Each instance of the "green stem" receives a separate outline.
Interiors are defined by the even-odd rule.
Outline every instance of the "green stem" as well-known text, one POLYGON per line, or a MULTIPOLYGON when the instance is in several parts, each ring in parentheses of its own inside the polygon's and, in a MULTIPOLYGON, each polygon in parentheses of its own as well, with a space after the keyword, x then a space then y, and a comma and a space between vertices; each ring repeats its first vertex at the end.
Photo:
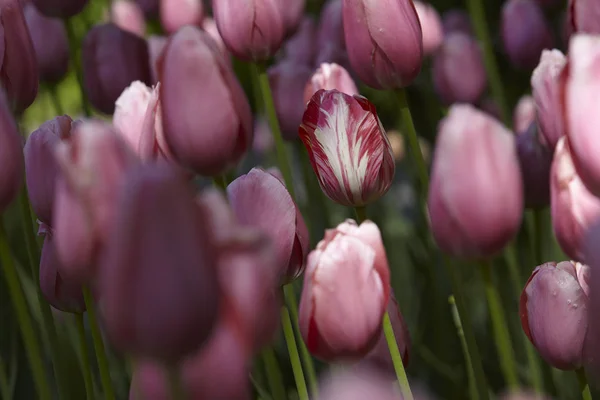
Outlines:
POLYGON ((367 219, 366 208, 365 206, 360 206, 354 208, 358 224, 360 224, 366 220, 367 219))
POLYGON ((77 334, 78 338, 80 362, 84 379, 87 400, 91 400, 94 399, 93 379, 92 378, 91 366, 88 352, 87 343, 84 325, 83 314, 75 314, 76 323, 77 329, 77 334))
POLYGON ((476 35, 482 46, 485 68, 487 73, 491 91, 494 98, 500 108, 503 122, 508 126, 511 126, 510 121, 510 114, 507 106, 504 88, 499 72, 495 55, 493 49, 492 42, 487 27, 484 5, 482 0, 467 0, 467 6, 475 31, 476 35))
POLYGON ((543 249, 544 245, 543 237, 544 227, 544 219, 543 210, 537 209, 533 211, 534 228, 536 241, 535 253, 534 253, 536 258, 535 265, 541 265, 544 261, 543 249))
POLYGON ((27 354, 37 392, 38 399, 45 400, 49 400, 52 398, 50 386, 44 370, 44 364, 38 341, 35 336, 33 325, 23 290, 19 281, 18 274, 12 257, 4 228, 0 218, 0 262, 4 271, 6 282, 20 328, 21 333, 27 354))
POLYGON ((167 375, 171 396, 171 400, 184 400, 187 398, 185 390, 179 369, 176 366, 168 365, 164 367, 167 375))
POLYGON ((582 368, 575 370, 582 395, 582 399, 585 400, 592 400, 592 398, 589 386, 587 380, 585 372, 583 368, 582 368))
POLYGON ((2 399, 13 399, 12 391, 13 392, 9 381, 6 367, 4 361, 0 354, 0 394, 2 399))
POLYGON ((498 355, 500 359, 500 364, 506 383, 511 390, 517 389, 519 385, 513 347, 511 342, 506 319, 497 290, 493 282, 491 267, 491 263, 485 262, 481 264, 481 268, 489 310, 498 355))
POLYGON ((224 175, 221 175, 213 177, 213 184, 223 192, 226 193, 227 189, 228 183, 227 177, 224 175))
POLYGON ((299 356, 294 333, 290 316, 287 308, 284 305, 281 309, 281 314, 283 330, 287 345, 293 372, 298 394, 300 400, 307 400, 309 399, 307 387, 305 380, 301 362, 299 356))
POLYGON ((115 400, 114 390, 113 390, 109 368, 102 336, 97 320, 94 301, 91 293, 88 287, 83 287, 83 294, 91 330, 98 366, 104 391, 105 400, 115 400))
POLYGON ((455 296, 449 296, 449 302, 451 306, 451 310, 454 324, 455 325, 460 342, 463 353, 464 358, 467 365, 467 371, 469 391, 471 400, 475 400, 479 399, 477 388, 475 382, 475 378, 474 374, 473 365, 465 337, 463 328, 459 313, 456 306, 455 296))
POLYGON ((61 101, 60 97, 58 93, 56 85, 48 85, 48 91, 54 108, 57 115, 60 116, 64 114, 64 108, 61 101))
POLYGON ((401 392, 404 400, 413 400, 413 397, 408 380, 404 367, 402 359, 393 330, 388 312, 386 311, 383 320, 383 329, 390 353, 398 382, 400 386, 401 392))
POLYGON ((78 55, 78 48, 80 44, 74 31, 72 19, 67 18, 63 21, 67 32, 69 44, 70 57, 73 63, 81 97, 81 105, 85 116, 89 118, 92 114, 91 107, 86 95, 84 86, 82 69, 78 55))
POLYGON ((263 361, 271 396, 274 399, 279 399, 284 400, 288 397, 283 383, 283 379, 275 353, 274 349, 271 346, 262 351, 261 357, 263 361))

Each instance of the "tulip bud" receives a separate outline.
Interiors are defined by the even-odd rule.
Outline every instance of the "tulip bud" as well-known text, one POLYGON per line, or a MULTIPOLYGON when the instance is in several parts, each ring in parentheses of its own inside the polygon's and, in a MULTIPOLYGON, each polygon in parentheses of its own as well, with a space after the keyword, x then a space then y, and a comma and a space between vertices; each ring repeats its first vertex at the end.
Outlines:
POLYGON ((558 50, 543 50, 539 64, 533 72, 531 79, 532 93, 535 100, 537 120, 541 133, 552 150, 555 148, 558 141, 565 134, 564 129, 563 114, 561 104, 561 90, 560 77, 567 63, 566 57, 558 50))
POLYGON ((542 10, 535 0, 509 0, 503 4, 501 21, 503 45, 510 61, 515 67, 525 69, 531 70, 535 68, 539 61, 541 52, 545 49, 550 49, 554 46, 554 41, 550 27, 547 22, 542 10))
POLYGON ((178 161, 202 175, 210 176, 221 174, 236 164, 241 158, 252 143, 252 120, 250 108, 242 88, 214 42, 207 33, 196 28, 188 26, 183 28, 173 35, 164 51, 161 69, 161 100, 163 124, 167 143, 178 161))
POLYGON ((93 27, 87 34, 83 43, 82 52, 84 83, 87 95, 92 105, 102 112, 108 114, 113 114, 116 101, 122 92, 134 81, 138 80, 150 84, 150 75, 148 47, 145 40, 131 33, 118 28, 115 24, 109 23, 93 27))
POLYGON ((421 27, 412 0, 400 0, 386 3, 383 7, 372 0, 345 0, 343 4, 343 20, 346 46, 352 67, 359 77, 368 85, 376 89, 388 89, 408 86, 420 72, 423 54, 423 45, 421 27))
POLYGON ((274 146, 274 139, 272 133, 270 129, 269 124, 265 117, 260 116, 255 119, 254 126, 254 138, 252 146, 253 150, 254 151, 261 155, 268 153, 274 146))
POLYGON ((141 168, 131 170, 124 180, 124 191, 119 195, 117 215, 101 261, 100 274, 100 285, 102 296, 102 314, 108 334, 113 344, 120 350, 169 362, 177 361, 200 348, 210 338, 218 313, 220 291, 216 274, 217 250, 211 236, 210 228, 205 222, 209 217, 210 210, 198 207, 194 200, 194 193, 186 178, 164 164, 148 164, 141 168))
POLYGON ((316 24, 313 18, 309 17, 304 17, 297 32, 285 43, 284 50, 286 59, 296 61, 297 63, 309 66, 313 65, 313 61, 315 56, 316 44, 316 24))
POLYGON ((600 33, 600 4, 593 0, 568 0, 568 8, 570 16, 569 21, 573 32, 589 33, 594 34, 600 33))
POLYGON ((212 39, 214 40, 223 56, 227 58, 231 57, 224 42, 222 37, 221 37, 219 32, 215 20, 209 17, 205 17, 202 23, 202 29, 209 34, 212 39))
POLYGON ((513 116, 513 128, 516 133, 519 134, 526 131, 535 120, 536 118, 536 108, 535 101, 532 96, 526 95, 520 98, 515 108, 513 116))
POLYGON ((426 55, 431 55, 439 48, 443 41, 444 35, 441 19, 436 9, 431 4, 416 0, 414 2, 414 6, 418 15, 422 31, 423 43, 423 53, 426 55))
POLYGON ((88 0, 31 0, 37 9, 46 16, 56 18, 67 18, 72 17, 80 13, 85 8, 88 3, 88 0))
POLYGON ((2 163, 2 167, 0 170, 0 214, 2 214, 7 207, 17 195, 21 188, 24 170, 22 151, 22 139, 18 131, 17 126, 7 104, 7 100, 3 93, 0 93, 0 159, 2 163))
POLYGON ((265 61, 274 55, 282 44, 285 33, 284 17, 281 11, 280 0, 252 0, 241 3, 235 0, 212 0, 214 18, 221 35, 230 52, 239 58, 249 61, 265 61))
POLYGON ((303 18, 304 13, 306 5, 306 0, 279 0, 284 29, 287 36, 294 34, 298 28, 303 18))
POLYGON ((553 227, 557 240, 564 252, 572 259, 582 262, 586 262, 582 249, 584 236, 589 228, 600 216, 600 199, 591 194, 581 180, 574 165, 570 151, 570 143, 565 136, 559 140, 556 147, 551 168, 551 180, 550 184, 551 196, 551 211, 553 227))
POLYGON ((5 92, 11 109, 19 115, 34 102, 38 91, 38 73, 36 55, 24 16, 22 7, 19 0, 4 0, 0 6, 0 80, 5 92))
POLYGON ((473 103, 477 102, 487 87, 487 77, 480 48, 477 42, 471 37, 461 33, 451 33, 445 39, 441 47, 434 57, 433 66, 433 80, 436 91, 444 103, 449 105, 456 102, 464 102, 473 103))
POLYGON ((121 29, 142 37, 144 37, 146 30, 146 24, 143 11, 138 4, 130 0, 116 0, 112 2, 110 13, 112 22, 121 29))
POLYGON ((517 150, 524 186, 524 192, 525 206, 528 208, 542 208, 548 206, 550 201, 550 170, 552 162, 552 151, 539 135, 536 122, 531 122, 529 128, 524 131, 518 132, 517 139, 517 150))
POLYGON ((348 220, 334 229, 327 230, 324 238, 313 252, 309 255, 299 310, 299 321, 301 334, 312 354, 326 361, 341 361, 360 358, 371 351, 379 338, 382 319, 385 312, 390 293, 389 268, 379 229, 374 223, 367 221, 358 226, 353 220, 348 220))
POLYGON ((51 83, 56 83, 62 79, 67 73, 69 66, 69 47, 67 35, 64 25, 61 20, 46 17, 42 14, 30 3, 24 7, 24 14, 36 56, 40 81, 51 83))
POLYGON ((589 268, 585 265, 568 261, 558 263, 550 262, 537 267, 527 282, 520 299, 519 309, 523 330, 543 359, 555 368, 566 370, 577 369, 582 365, 583 347, 588 323, 587 312, 588 295, 586 282, 589 278, 589 268))
MULTIPOLYGON (((386 376, 380 374, 376 371, 366 369, 357 371, 350 371, 328 377, 320 391, 318 400, 363 400, 368 398, 380 400, 403 400, 399 390, 390 383, 386 376)), ((415 400, 424 400, 424 397, 415 397, 415 400)))
POLYGON ((364 97, 356 95, 351 96, 335 90, 319 90, 313 96, 308 104, 299 129, 300 137, 308 152, 312 166, 323 192, 332 200, 345 206, 363 206, 376 200, 385 194, 391 185, 396 170, 392 151, 384 129, 377 115, 374 105, 364 97))
POLYGON ((160 0, 160 15, 161 23, 166 32, 170 34, 175 32, 184 26, 189 25, 201 26, 204 17, 204 13, 202 0, 160 0))
POLYGON ((239 222, 244 225, 255 227, 267 234, 274 244, 277 255, 276 265, 285 282, 295 279, 302 273, 309 246, 309 239, 308 232, 300 211, 284 185, 277 177, 261 169, 253 168, 248 174, 240 176, 228 186, 227 191, 231 206, 239 222))
POLYGON ((523 209, 523 191, 514 136, 496 120, 468 105, 456 105, 451 107, 447 117, 439 125, 432 170, 428 206, 432 233, 438 245, 444 252, 457 257, 471 259, 489 258, 501 250, 514 237, 520 226, 523 209))
POLYGON ((331 64, 323 63, 315 72, 306 86, 304 93, 304 102, 305 104, 309 102, 314 94, 320 90, 332 90, 334 89, 352 96, 359 94, 358 88, 349 73, 342 66, 335 64, 331 64))
POLYGON ((161 58, 164 50, 168 41, 168 38, 164 36, 154 36, 156 35, 148 37, 147 42, 148 49, 149 55, 149 62, 151 77, 153 84, 159 83, 158 62, 161 58))
POLYGON ((57 144, 62 140, 66 140, 70 137, 72 120, 69 116, 63 115, 46 122, 28 136, 24 149, 26 180, 28 193, 32 209, 40 221, 52 226, 52 217, 55 195, 55 189, 58 172, 58 166, 56 162, 54 152, 57 144))
POLYGON ((453 9, 444 13, 442 18, 442 22, 445 35, 448 35, 455 32, 462 33, 472 37, 474 33, 472 25, 469 14, 463 10, 457 9, 453 9))
POLYGON ((135 0, 136 4, 138 4, 147 19, 153 19, 159 16, 160 6, 160 0, 135 0))

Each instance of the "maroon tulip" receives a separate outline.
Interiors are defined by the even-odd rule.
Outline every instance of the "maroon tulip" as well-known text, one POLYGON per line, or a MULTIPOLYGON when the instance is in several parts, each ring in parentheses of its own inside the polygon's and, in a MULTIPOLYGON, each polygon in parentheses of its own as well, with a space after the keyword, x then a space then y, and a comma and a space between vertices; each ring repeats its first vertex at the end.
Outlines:
POLYGON ((2 160, 2 167, 0 170, 0 215, 17 195, 21 187, 24 171, 24 166, 22 152, 22 140, 11 112, 8 107, 7 100, 4 94, 0 92, 0 160, 2 160))
POLYGON ((558 263, 546 263, 536 268, 529 279, 521 295, 519 308, 523 330, 544 360, 554 367, 565 370, 576 369, 582 366, 583 358, 583 349, 588 323, 587 315, 589 268, 582 264, 566 261, 558 263))
POLYGON ((284 46, 285 58, 288 60, 293 60, 300 64, 312 66, 317 48, 316 35, 316 24, 314 18, 306 16, 302 21, 296 33, 288 40, 286 42, 284 46))
POLYGON ((58 166, 56 162, 54 152, 57 144, 70 137, 72 120, 69 116, 65 115, 54 118, 44 123, 35 131, 31 133, 27 139, 24 150, 25 160, 26 182, 30 201, 33 210, 39 220, 52 226, 52 215, 54 204, 56 182, 58 174, 58 166))
POLYGON ((49 17, 60 18, 68 18, 77 15, 84 9, 88 2, 88 0, 30 0, 40 12, 49 17))
POLYGON ((143 167, 131 170, 124 179, 124 189, 119 196, 116 217, 101 262, 99 279, 102 298, 102 316, 110 339, 118 349, 137 355, 170 362, 179 360, 188 354, 197 350, 210 338, 218 313, 220 291, 217 275, 217 249, 211 235, 210 226, 206 224, 211 210, 197 206, 192 188, 186 178, 164 164, 148 164, 143 167))
POLYGON ((322 64, 315 72, 306 86, 304 93, 304 102, 308 103, 314 94, 320 90, 332 90, 334 89, 352 96, 359 94, 358 88, 349 73, 342 66, 335 64, 322 64))
POLYGON ((136 4, 137 3, 144 13, 145 17, 148 19, 153 19, 159 16, 160 4, 160 0, 135 0, 136 4))
POLYGON ((472 36, 474 33, 471 21, 468 12, 458 9, 453 9, 444 13, 442 19, 443 28, 446 35, 449 35, 450 33, 457 32, 472 36))
POLYGON ((144 39, 121 29, 114 24, 110 23, 95 26, 87 34, 83 44, 82 53, 85 90, 92 105, 102 112, 108 114, 112 114, 114 110, 116 101, 123 91, 133 82, 138 80, 148 84, 151 80, 148 47, 144 39))
POLYGON ((488 258, 500 251, 514 236, 520 227, 523 209, 523 192, 514 136, 495 119, 468 105, 456 105, 451 107, 447 117, 440 123, 432 169, 428 206, 432 233, 438 245, 444 252, 460 258, 475 259, 488 258))
POLYGON ((550 172, 553 155, 551 150, 539 133, 536 122, 531 122, 529 128, 524 131, 518 132, 516 142, 519 160, 524 187, 524 194, 525 206, 528 208, 542 208, 548 206, 550 201, 550 172))
POLYGON ((170 40, 164 52, 160 70, 161 80, 161 100, 163 124, 167 144, 178 161, 183 165, 202 175, 212 176, 224 173, 238 162, 252 143, 252 120, 250 107, 244 93, 233 72, 209 34, 194 27, 187 26, 178 31, 170 40))
POLYGON ((188 25, 201 26, 204 16, 204 8, 202 0, 160 0, 160 14, 161 24, 167 33, 174 33, 182 27, 188 25))
POLYGON ((124 30, 142 37, 144 37, 146 30, 146 23, 143 11, 138 4, 130 0, 116 0, 112 2, 110 13, 111 21, 120 28, 124 30))

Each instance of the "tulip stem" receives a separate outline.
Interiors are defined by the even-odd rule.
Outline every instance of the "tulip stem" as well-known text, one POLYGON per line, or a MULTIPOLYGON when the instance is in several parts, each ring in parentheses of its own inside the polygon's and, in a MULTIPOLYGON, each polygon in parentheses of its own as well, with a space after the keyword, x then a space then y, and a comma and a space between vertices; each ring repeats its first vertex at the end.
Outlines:
POLYGON ((261 355, 266 373, 271 396, 274 399, 280 399, 284 400, 288 397, 283 383, 283 379, 274 350, 271 346, 262 351, 261 355))
POLYGON ((50 386, 44 368, 42 354, 38 343, 26 300, 11 253, 5 230, 0 216, 0 262, 2 265, 6 282, 24 343, 38 397, 40 400, 49 400, 52 398, 50 386))
POLYGON ((510 127, 510 115, 507 107, 506 98, 503 85, 498 68, 496 58, 493 49, 492 42, 487 27, 484 5, 482 0, 467 0, 467 6, 475 31, 476 35, 482 46, 485 67, 488 77, 492 94, 500 109, 503 122, 510 127))
POLYGON ((396 375, 401 391, 404 400, 413 400, 413 396, 410 387, 409 383, 395 336, 388 312, 386 311, 383 318, 383 329, 394 367, 396 375))
POLYGON ((293 328, 289 312, 286 306, 281 307, 281 314, 283 330, 287 345, 293 372, 298 394, 299 400, 307 400, 309 399, 307 387, 297 347, 293 328))
POLYGON ((491 262, 484 262, 481 266, 481 270, 484 282, 486 296, 498 354, 500 361, 500 365, 507 385, 511 390, 518 389, 519 385, 513 346, 509 335, 507 322, 504 311, 502 307, 499 294, 494 284, 492 276, 491 266, 491 262))
POLYGON ((105 400, 115 400, 114 390, 113 390, 109 368, 102 336, 97 320, 93 298, 89 288, 84 286, 83 291, 84 300, 86 307, 96 355, 97 362, 104 391, 105 400))
POLYGON ((47 90, 49 94, 54 108, 57 115, 59 115, 59 116, 64 114, 64 108, 57 90, 57 86, 55 84, 51 84, 47 86, 47 90))
POLYGON ((585 400, 592 400, 592 398, 589 386, 587 380, 584 368, 580 368, 575 371, 577 376, 577 378, 582 394, 582 399, 585 400))
POLYGON ((457 309, 456 304, 455 298, 452 294, 448 300, 451 307, 453 321, 457 331, 467 368, 468 384, 469 388, 470 400, 478 400, 479 398, 475 381, 474 371, 470 353, 465 337, 463 328, 459 313, 457 309))
POLYGON ((65 28, 67 32, 69 47, 70 57, 72 61, 81 97, 81 105, 85 116, 89 118, 92 114, 91 108, 86 95, 84 86, 82 68, 81 64, 77 55, 77 50, 79 46, 76 35, 74 31, 73 23, 71 18, 66 18, 64 21, 65 28))
POLYGON ((365 206, 359 206, 361 207, 356 207, 354 208, 357 219, 358 224, 360 224, 366 220, 367 219, 366 208, 365 206))
POLYGON ((186 400, 186 395, 181 376, 178 366, 166 365, 165 368, 170 389, 171 396, 171 400, 186 400))
POLYGON ((225 175, 221 175, 213 177, 213 181, 214 185, 218 188, 224 193, 226 193, 227 188, 228 184, 228 181, 225 175))
POLYGON ((79 346, 79 350, 80 362, 84 379, 87 400, 91 400, 94 399, 93 381, 92 378, 91 368, 88 351, 87 342, 84 325, 83 314, 77 313, 75 316, 79 346))

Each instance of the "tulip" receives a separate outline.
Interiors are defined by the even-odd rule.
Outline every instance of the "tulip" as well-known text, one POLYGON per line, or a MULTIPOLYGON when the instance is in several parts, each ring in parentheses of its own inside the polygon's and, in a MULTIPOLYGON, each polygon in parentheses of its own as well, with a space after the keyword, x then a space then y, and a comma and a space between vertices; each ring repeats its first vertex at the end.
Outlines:
POLYGON ((212 0, 214 18, 221 35, 230 52, 241 59, 248 61, 266 61, 276 53, 283 41, 286 28, 283 14, 281 8, 280 0, 251 0, 247 1, 231 0, 212 0))
POLYGON ((102 297, 102 315, 110 340, 119 350, 167 362, 176 362, 188 354, 197 350, 210 339, 218 314, 220 290, 217 275, 217 251, 209 226, 205 223, 209 218, 210 209, 200 208, 194 200, 194 193, 186 178, 164 164, 148 164, 143 167, 131 169, 124 179, 124 190, 118 196, 117 214, 101 260, 99 280, 102 297))
POLYGON ((32 0, 32 2, 39 11, 48 17, 61 18, 67 18, 72 17, 80 13, 85 8, 88 3, 88 0, 32 0))
MULTIPOLYGON (((380 374, 376 371, 368 369, 363 370, 342 372, 344 373, 329 376, 324 383, 322 388, 320 389, 319 400, 363 400, 369 398, 380 400, 404 400, 398 389, 391 384, 386 376, 380 374)), ((423 397, 415 397, 415 400, 423 400, 423 397)))
POLYGON ((598 2, 591 0, 568 0, 568 8, 570 16, 569 20, 573 32, 596 34, 600 33, 600 5, 598 2))
POLYGON ((159 16, 160 6, 160 0, 135 0, 136 4, 138 4, 147 19, 151 19, 155 18, 159 16))
POLYGON ((239 222, 243 225, 255 227, 267 234, 274 244, 277 255, 277 269, 281 271, 280 275, 286 282, 295 279, 302 273, 309 246, 309 239, 308 232, 300 211, 284 185, 279 178, 270 173, 254 167, 248 174, 240 176, 228 186, 227 191, 231 206, 239 222))
POLYGON ((420 23, 422 29, 423 43, 423 53, 426 55, 431 55, 441 46, 444 36, 442 21, 440 16, 435 8, 431 4, 416 0, 414 4, 420 23))
POLYGON ((588 322, 587 314, 588 292, 587 281, 589 274, 589 268, 585 265, 568 261, 558 263, 550 262, 537 267, 527 282, 520 299, 519 309, 523 330, 531 342, 535 346, 542 358, 552 366, 564 370, 578 369, 582 364, 583 348, 588 322))
POLYGON ((442 18, 442 22, 445 35, 448 35, 452 33, 457 32, 465 34, 469 36, 473 36, 473 29, 469 14, 463 10, 457 9, 453 9, 444 13, 442 18))
POLYGON ((7 100, 3 93, 0 93, 0 159, 2 163, 2 167, 0 170, 0 214, 2 214, 7 207, 17 195, 21 188, 24 170, 22 151, 22 140, 13 117, 8 107, 7 100))
POLYGON ((551 149, 555 148, 558 141, 564 134, 564 127, 562 107, 560 78, 564 71, 567 61, 565 56, 558 50, 543 50, 539 64, 533 72, 531 79, 532 92, 536 105, 536 112, 538 124, 540 128, 540 132, 544 137, 551 149))
POLYGON ((136 164, 136 159, 125 141, 107 124, 97 121, 90 120, 77 125, 72 131, 70 139, 55 144, 55 156, 60 169, 59 179, 56 184, 53 217, 55 244, 61 267, 60 273, 67 279, 75 281, 81 284, 87 283, 95 276, 97 259, 99 252, 110 235, 111 228, 115 217, 117 196, 122 186, 125 172, 136 164))
POLYGON ((253 151, 254 151, 260 155, 264 155, 273 149, 274 143, 274 139, 267 120, 264 116, 260 116, 255 119, 254 126, 254 138, 252 146, 253 151))
POLYGON ((313 18, 309 17, 305 17, 302 21, 297 31, 284 45, 285 58, 307 66, 312 66, 316 51, 318 46, 316 46, 316 24, 313 18))
POLYGON ((146 24, 143 10, 138 4, 130 0, 116 0, 112 2, 110 13, 112 22, 121 29, 142 37, 145 35, 146 29, 146 24))
POLYGON ((24 6, 24 14, 36 56, 40 82, 57 83, 67 74, 69 66, 69 44, 66 30, 62 21, 44 16, 30 3, 24 6))
POLYGON ((300 331, 308 348, 314 356, 327 361, 337 361, 362 358, 372 350, 380 336, 382 319, 386 309, 390 293, 389 269, 387 259, 378 226, 368 220, 359 226, 352 220, 348 220, 334 229, 327 230, 324 238, 309 255, 299 310, 300 331))
POLYGON ((357 95, 351 96, 335 90, 319 90, 313 96, 308 104, 299 129, 300 137, 308 152, 311 164, 323 191, 333 201, 346 206, 363 206, 376 200, 385 194, 390 187, 395 173, 395 165, 392 150, 382 125, 376 113, 374 105, 365 98, 357 95))
POLYGON ((305 107, 303 96, 306 85, 310 78, 312 73, 312 69, 293 60, 285 60, 269 68, 268 75, 277 114, 284 138, 288 140, 293 140, 298 138, 298 127, 301 122, 305 107))
POLYGON ((428 207, 432 233, 438 245, 444 252, 460 258, 475 259, 488 258, 500 251, 514 237, 520 226, 523 209, 523 191, 514 136, 496 120, 468 105, 456 105, 451 107, 447 117, 439 125, 431 176, 431 182, 428 200, 428 207))
POLYGON ((289 36, 295 33, 302 21, 306 5, 306 0, 279 0, 284 29, 287 35, 289 36))
POLYGON ((378 3, 371 0, 343 0, 343 20, 346 46, 352 67, 359 77, 368 85, 376 89, 387 89, 404 87, 410 84, 420 72, 423 54, 423 45, 421 27, 412 0, 397 0, 378 3))
POLYGON ((123 91, 134 81, 138 80, 150 84, 150 75, 148 47, 145 40, 129 32, 123 30, 111 23, 94 26, 87 34, 84 40, 82 50, 84 84, 87 95, 91 104, 103 113, 112 114, 115 107, 115 102, 123 91))
POLYGON ((160 19, 163 27, 167 33, 174 33, 182 27, 188 25, 201 26, 204 17, 203 0, 160 0, 160 19))
POLYGON ((502 120, 502 111, 499 106, 497 102, 491 97, 486 97, 480 101, 479 105, 479 109, 485 112, 496 119, 500 121, 502 120))
POLYGON ((167 144, 179 162, 200 174, 209 176, 222 174, 238 162, 252 143, 252 120, 250 108, 244 93, 233 72, 208 34, 196 28, 188 26, 181 29, 171 38, 165 50, 161 70, 161 98, 163 125, 167 144))
POLYGON ((217 45, 224 57, 228 58, 230 55, 224 42, 222 37, 221 37, 219 32, 215 20, 209 17, 205 17, 202 23, 202 29, 207 32, 217 45))
POLYGON ((36 55, 32 40, 26 23, 22 7, 19 0, 4 0, 0 6, 0 80, 13 111, 20 114, 35 101, 38 90, 38 73, 36 55))
POLYGON ((586 236, 584 247, 585 257, 589 264, 590 274, 587 291, 589 297, 588 304, 588 328, 585 340, 584 349, 583 353, 585 369, 590 378, 589 382, 597 387, 600 377, 600 320, 598 317, 600 314, 600 275, 597 270, 600 266, 599 240, 600 236, 600 224, 596 222, 589 230, 586 236))
POLYGON ((551 180, 550 184, 551 196, 550 202, 553 227, 557 240, 562 249, 570 258, 580 262, 586 262, 582 247, 585 235, 590 226, 600 217, 600 199, 591 194, 582 181, 574 165, 570 150, 570 142, 564 137, 559 140, 556 147, 551 168, 551 180))
POLYGON ((520 98, 515 108, 513 116, 513 128, 516 133, 520 133, 525 132, 536 119, 536 106, 535 101, 531 95, 525 95, 520 98))
POLYGON ((306 86, 304 93, 304 102, 308 103, 314 94, 320 90, 332 90, 334 89, 352 96, 359 94, 358 88, 349 73, 342 66, 335 64, 331 64, 323 63, 315 72, 306 86))
POLYGON ((63 115, 46 122, 28 136, 24 149, 26 181, 30 203, 33 210, 39 220, 51 226, 55 195, 55 189, 58 172, 58 166, 55 159, 54 152, 57 144, 70 137, 72 120, 69 116, 63 115))
POLYGON ((160 59, 168 41, 168 38, 164 36, 158 36, 154 35, 147 38, 147 43, 149 55, 149 63, 152 83, 155 84, 159 82, 158 67, 158 62, 160 59))
POLYGON ((471 37, 461 33, 451 33, 445 39, 442 46, 434 57, 433 66, 433 81, 436 91, 444 103, 449 105, 455 102, 464 102, 473 103, 477 102, 487 87, 487 78, 481 50, 477 42, 471 37))
POLYGON ((538 63, 541 52, 545 49, 552 49, 554 41, 550 27, 547 22, 542 10, 535 0, 509 0, 503 4, 501 21, 503 45, 509 59, 514 66, 518 68, 531 70, 535 68, 538 63))
POLYGON ((317 33, 317 39, 318 47, 315 61, 317 66, 323 63, 337 63, 350 69, 348 57, 346 50, 343 23, 342 0, 329 0, 324 5, 320 16, 317 33))
POLYGON ((516 146, 524 185, 524 194, 525 206, 528 208, 540 208, 548 206, 550 201, 550 172, 553 153, 538 132, 537 123, 531 122, 529 128, 518 133, 516 146))

